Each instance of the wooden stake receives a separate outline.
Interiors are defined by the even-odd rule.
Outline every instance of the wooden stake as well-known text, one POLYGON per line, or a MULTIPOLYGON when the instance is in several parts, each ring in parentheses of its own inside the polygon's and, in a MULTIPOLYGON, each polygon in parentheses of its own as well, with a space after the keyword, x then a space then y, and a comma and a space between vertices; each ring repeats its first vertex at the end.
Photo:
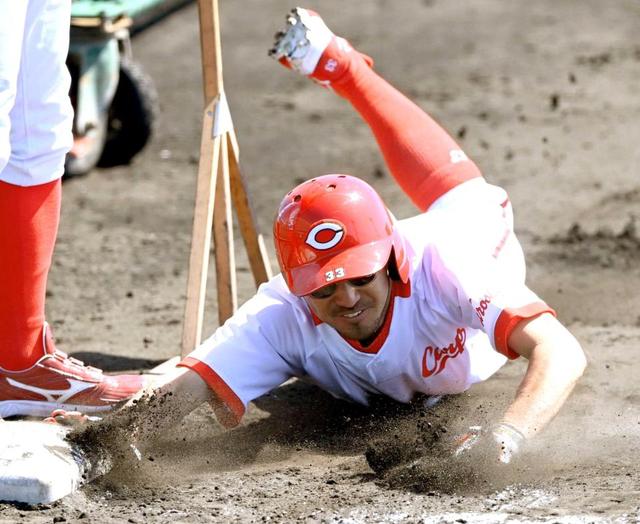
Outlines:
POLYGON ((246 181, 240 168, 239 159, 239 150, 234 130, 228 133, 229 163, 229 168, 231 179, 231 189, 233 201, 237 214, 240 229, 248 255, 256 287, 269 280, 272 276, 268 255, 263 236, 257 231, 255 214, 248 197, 246 181))
POLYGON ((185 349, 189 347, 187 354, 200 344, 203 325, 203 321, 211 237, 210 232, 212 228, 217 177, 221 138, 217 137, 212 140, 215 105, 215 101, 210 104, 205 112, 203 122, 199 166, 196 187, 196 200, 195 204, 185 310, 183 326, 182 347, 182 355, 185 356, 185 349))
POLYGON ((205 107, 223 91, 223 78, 218 4, 218 0, 198 0, 201 50, 203 84, 205 99, 205 107))
POLYGON ((227 137, 222 135, 220 162, 218 175, 222 175, 217 186, 216 201, 214 212, 214 226, 213 231, 214 237, 217 284, 218 314, 221 323, 232 315, 237 308, 237 297, 236 274, 233 234, 233 219, 231 205, 228 148, 227 137))
POLYGON ((217 283, 218 316, 220 325, 235 312, 237 305, 237 284, 233 235, 233 223, 232 202, 235 207, 256 286, 270 278, 272 274, 264 240, 257 230, 255 216, 248 197, 246 181, 241 172, 239 161, 239 150, 223 86, 218 0, 198 0, 205 106, 203 121, 190 259, 181 353, 184 357, 201 343, 212 229, 214 243, 217 283))

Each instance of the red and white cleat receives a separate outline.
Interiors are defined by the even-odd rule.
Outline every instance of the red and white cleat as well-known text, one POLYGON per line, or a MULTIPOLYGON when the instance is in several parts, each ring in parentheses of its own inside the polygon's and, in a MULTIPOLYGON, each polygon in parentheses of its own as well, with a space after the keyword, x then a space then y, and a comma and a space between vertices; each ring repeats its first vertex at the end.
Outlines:
POLYGON ((292 10, 287 17, 285 30, 276 33, 273 47, 269 51, 269 55, 284 65, 327 86, 339 79, 350 66, 352 60, 363 60, 370 68, 373 64, 373 60, 368 56, 354 50, 347 40, 334 34, 326 25, 320 16, 312 10, 297 7, 292 10))
POLYGON ((287 18, 285 29, 275 35, 276 40, 269 52, 270 56, 306 76, 311 75, 314 71, 323 53, 334 37, 332 33, 318 14, 313 11, 298 7, 291 10, 287 18))
POLYGON ((101 370, 86 365, 82 362, 56 349, 48 326, 46 322, 43 331, 43 344, 46 352, 34 365, 23 371, 8 371, 0 368, 0 417, 21 416, 48 417, 54 410, 77 411, 84 413, 91 413, 107 411, 129 399, 146 386, 146 378, 141 375, 104 375, 101 370))

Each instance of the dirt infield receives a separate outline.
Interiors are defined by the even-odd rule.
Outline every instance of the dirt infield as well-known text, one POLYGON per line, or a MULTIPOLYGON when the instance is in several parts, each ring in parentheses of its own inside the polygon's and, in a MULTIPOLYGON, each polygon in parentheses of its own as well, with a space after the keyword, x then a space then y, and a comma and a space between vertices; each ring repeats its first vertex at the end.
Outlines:
MULTIPOLYGON (((135 467, 119 470, 57 504, 34 508, 0 504, 0 522, 205 522, 300 521, 320 522, 637 522, 640 518, 640 389, 632 368, 640 354, 640 233, 635 219, 640 213, 640 76, 639 3, 631 0, 604 3, 596 0, 470 0, 463 2, 436 0, 327 0, 308 3, 323 14, 329 25, 375 59, 378 71, 427 110, 454 135, 490 181, 506 188, 514 205, 517 231, 529 260, 528 284, 556 309, 561 320, 577 335, 589 357, 590 367, 563 411, 505 478, 485 477, 444 490, 432 488, 426 476, 377 476, 364 458, 373 449, 413 450, 426 422, 415 407, 384 406, 371 412, 334 400, 309 385, 290 383, 253 405, 240 428, 223 432, 205 406, 157 443, 135 467)), ((62 222, 48 293, 48 315, 61 349, 110 371, 146 368, 179 352, 200 133, 202 100, 197 10, 192 4, 134 37, 134 54, 157 83, 162 109, 161 129, 146 150, 130 166, 98 171, 64 184, 62 222)), ((337 97, 275 65, 265 53, 291 4, 280 0, 221 1, 225 85, 257 214, 275 265, 270 223, 281 196, 294 184, 313 175, 334 172, 355 174, 373 183, 400 219, 416 212, 390 178, 367 127, 337 97)), ((512 396, 525 366, 516 360, 483 385, 454 400, 456 409, 442 409, 428 421, 437 427, 470 424, 504 407, 512 396)), ((248 298, 254 288, 244 252, 238 239, 241 298, 248 298)), ((217 326, 213 285, 208 298, 207 332, 217 326)))

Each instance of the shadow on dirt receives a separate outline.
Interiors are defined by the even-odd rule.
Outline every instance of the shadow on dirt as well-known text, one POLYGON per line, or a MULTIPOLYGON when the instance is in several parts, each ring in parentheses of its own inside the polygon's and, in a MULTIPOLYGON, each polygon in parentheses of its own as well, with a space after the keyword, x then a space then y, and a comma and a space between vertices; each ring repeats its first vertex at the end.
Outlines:
POLYGON ((106 372, 132 372, 136 373, 151 369, 166 361, 162 359, 150 359, 113 355, 96 352, 82 351, 70 354, 71 357, 78 359, 91 366, 101 369, 106 372))

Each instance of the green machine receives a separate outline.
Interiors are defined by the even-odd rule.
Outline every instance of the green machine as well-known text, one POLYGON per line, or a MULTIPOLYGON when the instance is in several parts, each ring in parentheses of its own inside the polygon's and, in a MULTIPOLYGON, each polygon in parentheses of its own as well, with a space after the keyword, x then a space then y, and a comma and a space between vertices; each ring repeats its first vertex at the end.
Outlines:
POLYGON ((71 21, 70 46, 67 63, 72 78, 70 96, 75 111, 73 128, 74 144, 66 159, 65 172, 69 176, 85 174, 95 166, 108 167, 129 163, 145 146, 152 134, 158 111, 157 95, 152 80, 132 58, 130 33, 142 28, 187 2, 186 0, 73 0, 71 21))

